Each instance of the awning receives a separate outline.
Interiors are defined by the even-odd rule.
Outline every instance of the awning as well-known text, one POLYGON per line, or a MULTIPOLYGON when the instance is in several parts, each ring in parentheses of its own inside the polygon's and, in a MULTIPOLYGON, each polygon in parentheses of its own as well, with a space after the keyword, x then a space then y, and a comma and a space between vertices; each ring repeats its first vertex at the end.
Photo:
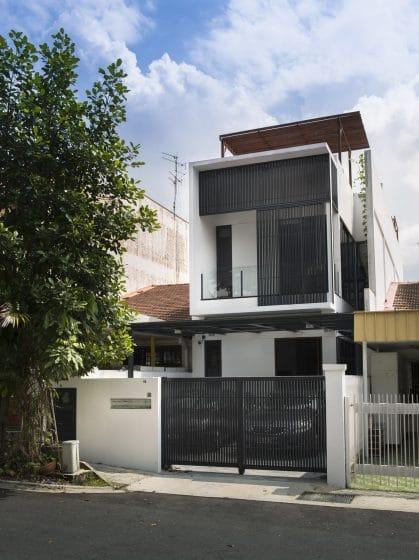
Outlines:
POLYGON ((243 317, 216 317, 200 320, 141 322, 131 323, 132 333, 162 334, 180 336, 191 336, 199 334, 223 334, 245 332, 259 333, 273 331, 290 331, 294 332, 318 329, 327 329, 352 334, 353 330, 353 317, 352 313, 306 314, 298 314, 243 317))
POLYGON ((419 342, 419 310, 396 310, 392 311, 360 312, 355 312, 354 317, 354 339, 356 342, 379 343, 390 343, 419 342))

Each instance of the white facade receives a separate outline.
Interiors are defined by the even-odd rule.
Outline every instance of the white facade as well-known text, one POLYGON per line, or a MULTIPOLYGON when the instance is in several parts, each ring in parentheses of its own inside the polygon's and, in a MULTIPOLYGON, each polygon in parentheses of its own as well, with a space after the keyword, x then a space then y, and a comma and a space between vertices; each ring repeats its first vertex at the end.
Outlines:
MULTIPOLYGON (((364 291, 364 309, 383 309, 386 292, 391 281, 402 279, 402 270, 399 246, 393 223, 384 206, 381 187, 377 186, 372 175, 370 150, 365 152, 367 180, 367 234, 362 219, 362 203, 358 194, 349 183, 347 158, 341 163, 336 155, 331 154, 327 143, 320 143, 307 146, 220 158, 190 164, 190 307, 192 318, 203 319, 215 316, 250 317, 260 315, 272 315, 284 313, 332 313, 351 312, 354 308, 343 298, 342 289, 341 231, 344 225, 355 243, 367 244, 364 251, 366 255, 369 285, 364 291), (203 171, 223 169, 244 165, 321 155, 328 154, 337 170, 337 188, 338 208, 330 202, 325 203, 327 227, 328 295, 323 302, 288 305, 259 305, 257 294, 257 210, 251 210, 200 216, 199 209, 199 173, 203 171), (232 297, 212 297, 217 280, 216 276, 217 260, 216 227, 231 225, 232 281, 232 297)), ((222 335, 198 335, 193 338, 193 376, 205 376, 205 341, 221 340, 222 376, 275 376, 275 338, 321 337, 322 363, 337 363, 336 341, 337 333, 323 330, 307 330, 299 332, 272 331, 264 332, 230 333, 222 335)), ((332 183, 330 179, 331 200, 333 200, 332 183)))
POLYGON ((391 218, 385 206, 384 195, 382 187, 373 175, 372 156, 371 151, 366 151, 365 155, 367 178, 367 204, 368 244, 368 253, 370 288, 370 306, 365 310, 383 310, 387 292, 392 281, 403 281, 403 268, 400 248, 391 218))
POLYGON ((126 274, 126 292, 130 292, 153 284, 188 283, 188 243, 189 227, 188 222, 152 199, 145 197, 144 204, 157 211, 157 219, 161 228, 152 233, 139 231, 135 240, 127 242, 126 246, 127 250, 123 257, 126 274))
POLYGON ((367 179, 367 239, 362 225, 362 205, 358 194, 350 187, 347 171, 336 156, 332 156, 326 143, 295 148, 290 148, 259 153, 213 159, 190 164, 190 222, 191 238, 189 251, 190 267, 190 303, 192 316, 201 317, 216 315, 287 311, 319 310, 329 312, 343 312, 351 309, 340 297, 341 290, 340 231, 340 219, 356 242, 367 241, 369 285, 365 295, 366 309, 383 310, 386 292, 391 282, 402 279, 402 268, 400 248, 391 218, 385 208, 381 186, 376 184, 372 172, 370 150, 365 151, 367 179), (325 302, 315 304, 270 306, 262 310, 257 301, 257 277, 256 210, 203 216, 199 216, 199 171, 222 169, 243 165, 310 156, 322 154, 330 154, 337 168, 337 185, 339 204, 339 213, 327 203, 328 224, 329 294, 325 302), (232 268, 238 272, 233 273, 233 297, 228 299, 202 298, 208 288, 208 283, 214 283, 216 271, 216 251, 215 236, 216 226, 232 225, 232 268), (254 293, 254 297, 237 297, 241 269, 245 295, 254 293))
POLYGON ((321 338, 322 354, 322 360, 326 363, 336 363, 336 333, 333 331, 313 330, 296 333, 284 331, 274 331, 257 334, 253 333, 235 333, 223 335, 206 335, 204 339, 199 335, 195 336, 193 342, 193 377, 205 377, 205 341, 221 340, 222 369, 222 376, 229 377, 266 377, 275 376, 275 340, 281 338, 292 338, 317 337, 321 338))

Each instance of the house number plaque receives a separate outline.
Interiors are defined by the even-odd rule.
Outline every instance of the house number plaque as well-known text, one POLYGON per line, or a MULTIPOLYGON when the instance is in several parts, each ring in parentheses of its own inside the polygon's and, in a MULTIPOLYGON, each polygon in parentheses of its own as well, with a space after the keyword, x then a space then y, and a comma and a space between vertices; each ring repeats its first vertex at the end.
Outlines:
POLYGON ((151 398, 125 398, 121 399, 111 398, 111 409, 151 409, 151 398))

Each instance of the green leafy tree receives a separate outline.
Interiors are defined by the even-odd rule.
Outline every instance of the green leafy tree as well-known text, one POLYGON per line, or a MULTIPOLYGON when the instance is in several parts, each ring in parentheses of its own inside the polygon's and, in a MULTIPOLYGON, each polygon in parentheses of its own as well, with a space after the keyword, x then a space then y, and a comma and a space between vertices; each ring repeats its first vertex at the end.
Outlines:
POLYGON ((13 395, 21 421, 21 431, 13 447, 13 456, 21 461, 37 461, 50 428, 45 419, 51 418, 51 389, 60 381, 85 374, 99 363, 121 361, 131 352, 132 344, 128 328, 130 313, 119 298, 125 284, 122 257, 125 242, 135 236, 137 228, 150 232, 158 227, 154 211, 141 203, 144 193, 129 175, 129 167, 141 165, 138 145, 127 143, 119 136, 118 127, 126 118, 125 104, 127 91, 120 59, 99 72, 99 78, 82 98, 76 90, 78 59, 75 55, 75 46, 61 28, 49 44, 32 45, 22 33, 11 31, 8 40, 0 36, 0 390, 4 420, 9 396, 13 395))

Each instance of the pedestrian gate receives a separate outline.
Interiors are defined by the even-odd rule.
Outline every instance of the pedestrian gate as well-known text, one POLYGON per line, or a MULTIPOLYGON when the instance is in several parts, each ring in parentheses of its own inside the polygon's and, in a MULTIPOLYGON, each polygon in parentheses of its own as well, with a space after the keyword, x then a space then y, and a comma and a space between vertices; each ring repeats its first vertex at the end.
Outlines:
POLYGON ((167 469, 172 465, 236 466, 242 474, 246 468, 326 472, 326 444, 325 385, 323 376, 297 377, 162 379, 162 466, 167 469))

